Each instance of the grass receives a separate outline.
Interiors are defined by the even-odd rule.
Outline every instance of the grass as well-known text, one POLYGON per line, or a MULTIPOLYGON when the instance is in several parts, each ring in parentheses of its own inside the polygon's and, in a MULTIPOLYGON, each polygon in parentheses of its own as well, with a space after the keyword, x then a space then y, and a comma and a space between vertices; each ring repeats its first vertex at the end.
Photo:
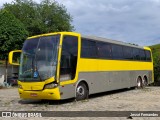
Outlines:
POLYGON ((148 46, 152 49, 153 55, 159 54, 160 56, 160 44, 155 44, 157 45, 148 46))
POLYGON ((160 51, 160 44, 158 44, 150 46, 150 48, 155 49, 159 49, 160 51))

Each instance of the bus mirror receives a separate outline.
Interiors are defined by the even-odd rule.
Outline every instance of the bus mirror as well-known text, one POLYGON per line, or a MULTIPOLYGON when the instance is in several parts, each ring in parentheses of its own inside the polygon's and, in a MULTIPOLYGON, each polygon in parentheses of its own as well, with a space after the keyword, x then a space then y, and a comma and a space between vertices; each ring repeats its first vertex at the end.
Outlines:
POLYGON ((9 54, 9 58, 8 56, 9 60, 9 64, 14 65, 19 65, 20 61, 20 56, 22 51, 20 50, 14 50, 16 51, 11 51, 9 54))

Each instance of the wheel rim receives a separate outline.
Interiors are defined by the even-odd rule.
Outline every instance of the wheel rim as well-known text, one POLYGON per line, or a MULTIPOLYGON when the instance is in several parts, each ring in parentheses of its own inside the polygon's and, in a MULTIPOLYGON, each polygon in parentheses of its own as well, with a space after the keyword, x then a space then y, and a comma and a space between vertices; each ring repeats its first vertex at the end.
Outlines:
POLYGON ((83 87, 82 86, 78 86, 77 89, 76 94, 77 92, 77 96, 83 96, 84 95, 84 91, 85 91, 83 87))
POLYGON ((141 81, 139 79, 137 82, 137 86, 140 87, 141 87, 141 81))

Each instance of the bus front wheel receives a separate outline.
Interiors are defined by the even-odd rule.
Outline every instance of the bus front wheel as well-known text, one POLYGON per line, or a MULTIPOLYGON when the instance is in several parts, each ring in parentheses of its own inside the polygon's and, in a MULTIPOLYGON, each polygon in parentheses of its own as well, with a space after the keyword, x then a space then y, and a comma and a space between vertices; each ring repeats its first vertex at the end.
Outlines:
POLYGON ((78 100, 83 100, 88 98, 88 94, 89 94, 87 87, 85 83, 81 82, 82 83, 79 83, 76 89, 76 100, 77 100, 80 101, 78 100))

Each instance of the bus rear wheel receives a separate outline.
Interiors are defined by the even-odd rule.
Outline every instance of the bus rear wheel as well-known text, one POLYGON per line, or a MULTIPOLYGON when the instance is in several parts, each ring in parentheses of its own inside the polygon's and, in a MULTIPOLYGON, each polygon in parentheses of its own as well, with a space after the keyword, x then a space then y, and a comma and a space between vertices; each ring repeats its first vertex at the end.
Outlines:
POLYGON ((148 84, 147 79, 145 76, 143 79, 143 85, 144 89, 148 84))
POLYGON ((87 87, 85 83, 81 82, 82 83, 79 83, 76 89, 76 100, 77 100, 80 101, 78 100, 83 100, 88 98, 88 94, 89 94, 87 87))
POLYGON ((142 81, 140 77, 138 77, 137 82, 137 87, 138 89, 142 88, 142 81))

